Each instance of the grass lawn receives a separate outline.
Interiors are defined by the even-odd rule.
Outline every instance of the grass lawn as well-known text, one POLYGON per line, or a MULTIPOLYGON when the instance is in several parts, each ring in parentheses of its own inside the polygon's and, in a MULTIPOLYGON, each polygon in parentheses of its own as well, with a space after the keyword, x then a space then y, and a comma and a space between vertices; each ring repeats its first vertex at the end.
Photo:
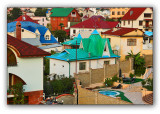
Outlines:
MULTIPOLYGON (((135 83, 143 81, 145 79, 142 79, 136 78, 134 82, 131 82, 134 83, 135 83)), ((122 82, 125 84, 130 84, 132 83, 130 82, 122 82)))

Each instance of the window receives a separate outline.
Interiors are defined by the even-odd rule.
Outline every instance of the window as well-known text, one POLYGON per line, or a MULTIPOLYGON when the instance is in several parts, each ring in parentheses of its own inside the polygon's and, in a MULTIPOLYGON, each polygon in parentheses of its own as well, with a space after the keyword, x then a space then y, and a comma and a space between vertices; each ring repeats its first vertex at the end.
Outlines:
POLYGON ((116 12, 112 11, 112 15, 115 15, 115 13, 116 12))
POLYGON ((8 48, 7 49, 7 66, 16 66, 17 64, 17 62, 15 54, 8 48))
POLYGON ((130 24, 130 20, 128 20, 128 24, 130 24))
POLYGON ((145 12, 144 17, 151 17, 151 14, 150 13, 146 13, 145 12))
POLYGON ((125 27, 125 20, 123 24, 125 27))
POLYGON ((72 12, 72 15, 75 15, 75 12, 72 12))
POLYGON ((65 18, 61 18, 61 21, 65 20, 63 19, 65 18))
POLYGON ((76 30, 73 30, 74 35, 76 32, 76 30))
POLYGON ((24 29, 22 29, 22 32, 24 32, 24 29))
POLYGON ((139 26, 142 26, 143 21, 139 21, 139 26))
POLYGON ((52 19, 55 20, 55 18, 52 19))
POLYGON ((104 48, 104 51, 106 51, 106 45, 104 48))
POLYGON ((80 62, 79 65, 79 70, 85 70, 86 68, 86 62, 80 62))
POLYGON ((136 46, 136 39, 127 39, 127 46, 136 46))
POLYGON ((43 23, 44 22, 44 18, 42 18, 43 23))
POLYGON ((118 10, 117 15, 120 15, 120 11, 119 12, 118 10))
POLYGON ((122 15, 125 15, 125 13, 126 12, 122 11, 122 15))
POLYGON ((46 35, 45 40, 50 40, 50 39, 49 35, 46 35))
POLYGON ((70 17, 69 16, 68 21, 70 21, 70 17))
POLYGON ((104 64, 109 65, 110 61, 104 61, 104 64))

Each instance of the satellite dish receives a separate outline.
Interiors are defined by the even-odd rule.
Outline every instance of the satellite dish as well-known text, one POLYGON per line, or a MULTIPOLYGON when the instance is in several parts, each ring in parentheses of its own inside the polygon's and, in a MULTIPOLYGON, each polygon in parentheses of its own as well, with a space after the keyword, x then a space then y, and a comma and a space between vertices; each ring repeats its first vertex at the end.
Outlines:
POLYGON ((117 44, 115 47, 116 50, 119 50, 120 48, 117 44))

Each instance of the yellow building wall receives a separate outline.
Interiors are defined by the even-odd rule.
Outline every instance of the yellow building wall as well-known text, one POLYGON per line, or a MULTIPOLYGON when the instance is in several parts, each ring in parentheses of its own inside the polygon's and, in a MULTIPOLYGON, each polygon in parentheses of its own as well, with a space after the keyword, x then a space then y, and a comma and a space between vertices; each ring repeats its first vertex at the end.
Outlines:
POLYGON ((118 18, 122 17, 127 13, 130 8, 110 8, 110 18, 118 18), (112 15, 113 10, 115 13, 115 15, 112 15), (122 14, 123 10, 125 12, 123 16, 122 14), (117 12, 120 12, 120 15, 117 14, 117 12))
POLYGON ((119 48, 120 48, 118 52, 121 57, 120 58, 121 61, 124 61, 125 60, 125 56, 128 55, 129 52, 131 52, 131 49, 135 55, 136 54, 139 52, 144 52, 144 53, 141 53, 141 55, 145 53, 150 53, 149 51, 151 50, 145 52, 146 51, 143 51, 143 37, 136 37, 136 35, 141 36, 139 35, 143 35, 143 32, 139 30, 135 31, 133 31, 122 36, 126 36, 124 37, 117 36, 111 35, 106 35, 102 34, 102 36, 101 34, 102 38, 110 38, 110 42, 112 49, 112 50, 116 50, 116 48, 114 47, 119 46, 119 48), (127 39, 132 39, 130 38, 136 39, 136 46, 127 46, 127 39), (135 34, 135 37, 130 37, 133 36, 134 36, 135 34))

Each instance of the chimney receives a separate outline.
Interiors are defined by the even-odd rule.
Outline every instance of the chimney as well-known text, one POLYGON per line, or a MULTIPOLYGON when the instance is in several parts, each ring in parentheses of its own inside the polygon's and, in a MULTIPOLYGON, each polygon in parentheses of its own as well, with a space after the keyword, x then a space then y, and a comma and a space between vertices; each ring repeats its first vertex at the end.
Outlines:
POLYGON ((98 22, 100 22, 100 20, 102 19, 98 18, 98 22))
POLYGON ((20 40, 21 40, 21 23, 18 21, 17 20, 16 27, 16 38, 20 40))

